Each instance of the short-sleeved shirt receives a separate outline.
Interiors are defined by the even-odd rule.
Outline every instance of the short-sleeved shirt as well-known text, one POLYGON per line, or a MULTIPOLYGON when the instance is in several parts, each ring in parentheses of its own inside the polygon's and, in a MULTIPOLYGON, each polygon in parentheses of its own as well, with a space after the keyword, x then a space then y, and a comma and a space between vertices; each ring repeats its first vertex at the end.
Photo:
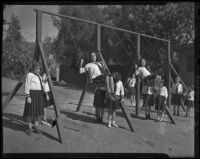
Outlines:
POLYGON ((124 89, 122 81, 120 81, 116 82, 116 84, 115 95, 122 96, 124 95, 124 89))
POLYGON ((136 79, 137 78, 128 78, 128 86, 131 87, 135 87, 136 79))
POLYGON ((163 87, 159 87, 159 95, 162 96, 163 96, 167 99, 168 96, 168 92, 166 87, 164 85, 163 87))
POLYGON ((186 96, 187 100, 195 101, 194 100, 194 90, 191 91, 187 93, 187 98, 186 96))
POLYGON ((100 62, 96 62, 94 63, 89 63, 84 66, 85 67, 80 68, 80 73, 84 73, 88 71, 88 69, 91 69, 91 75, 92 79, 96 78, 98 76, 102 75, 101 70, 100 72, 99 66, 102 67, 102 64, 100 62))
POLYGON ((173 84, 173 85, 171 89, 172 94, 182 94, 183 92, 183 87, 181 83, 177 83, 173 84))

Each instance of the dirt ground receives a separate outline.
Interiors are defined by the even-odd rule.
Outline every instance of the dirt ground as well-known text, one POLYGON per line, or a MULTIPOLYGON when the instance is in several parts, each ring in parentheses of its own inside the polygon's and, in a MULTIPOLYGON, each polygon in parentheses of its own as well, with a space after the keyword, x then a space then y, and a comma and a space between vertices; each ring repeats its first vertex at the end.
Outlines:
MULTIPOLYGON (((171 157, 194 157, 194 132, 193 127, 194 119, 193 121, 194 115, 189 118, 184 117, 185 112, 181 109, 181 117, 173 117, 176 123, 176 125, 171 124, 167 116, 165 118, 166 122, 156 122, 153 120, 145 120, 141 118, 137 118, 133 115, 135 112, 135 108, 130 103, 129 99, 124 99, 126 106, 132 117, 133 126, 135 133, 131 132, 127 123, 121 110, 117 111, 116 121, 120 128, 107 128, 107 110, 105 111, 103 124, 96 123, 94 113, 94 107, 92 106, 93 98, 93 92, 87 92, 79 112, 76 112, 77 105, 82 91, 82 89, 71 84, 57 84, 54 86, 59 108, 61 111, 61 119, 63 126, 63 139, 66 144, 61 144, 58 139, 58 135, 56 127, 52 128, 45 125, 40 125, 39 128, 43 131, 41 135, 33 133, 29 137, 25 132, 27 126, 26 122, 22 117, 24 106, 24 90, 23 86, 5 109, 2 116, 3 120, 3 153, 144 153, 163 153, 168 155, 171 157)), ((2 100, 4 100, 9 93, 14 87, 18 81, 2 78, 2 100)), ((47 111, 49 118, 54 118, 55 116, 53 107, 50 107, 47 111)), ((155 120, 156 114, 152 113, 151 115, 155 120)))

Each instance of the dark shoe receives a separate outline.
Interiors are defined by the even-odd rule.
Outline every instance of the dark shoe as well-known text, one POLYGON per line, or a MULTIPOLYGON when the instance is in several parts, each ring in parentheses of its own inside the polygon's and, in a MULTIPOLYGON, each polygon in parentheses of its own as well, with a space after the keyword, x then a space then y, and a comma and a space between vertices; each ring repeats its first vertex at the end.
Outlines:
POLYGON ((32 131, 34 130, 30 129, 27 129, 29 130, 26 130, 27 135, 30 136, 32 131))
POLYGON ((55 119, 52 124, 52 128, 57 124, 57 120, 55 119))
POLYGON ((177 115, 178 116, 180 116, 179 112, 177 115))
POLYGON ((175 116, 175 113, 172 114, 175 116))
POLYGON ((41 134, 41 131, 37 128, 39 127, 35 127, 35 131, 37 134, 41 134))

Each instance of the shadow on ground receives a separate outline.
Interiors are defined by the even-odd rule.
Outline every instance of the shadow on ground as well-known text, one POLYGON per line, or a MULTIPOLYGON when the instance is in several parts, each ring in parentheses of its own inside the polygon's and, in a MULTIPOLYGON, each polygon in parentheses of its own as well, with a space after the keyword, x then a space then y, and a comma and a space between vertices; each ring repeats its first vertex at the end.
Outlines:
MULTIPOLYGON (((28 128, 27 122, 26 122, 25 118, 22 117, 22 116, 10 113, 3 113, 3 116, 7 118, 8 119, 3 119, 3 127, 4 127, 12 129, 16 131, 20 131, 26 133, 26 131, 28 128)), ((51 139, 58 141, 58 139, 51 135, 43 131, 41 131, 43 135, 51 139)))
MULTIPOLYGON (((2 92, 2 96, 7 96, 12 92, 2 92)), ((16 93, 15 96, 25 96, 25 94, 23 93, 16 93)))
POLYGON ((88 123, 96 123, 95 117, 90 117, 76 113, 77 112, 69 112, 62 110, 60 112, 65 115, 68 116, 66 117, 74 120, 77 120, 88 123))

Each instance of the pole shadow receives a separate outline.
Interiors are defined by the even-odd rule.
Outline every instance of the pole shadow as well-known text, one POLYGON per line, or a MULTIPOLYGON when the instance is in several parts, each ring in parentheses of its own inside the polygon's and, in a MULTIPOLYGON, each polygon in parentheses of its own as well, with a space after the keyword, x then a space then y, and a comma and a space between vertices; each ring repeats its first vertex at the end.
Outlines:
POLYGON ((73 120, 77 120, 88 123, 96 123, 96 119, 94 118, 79 114, 78 114, 75 112, 69 112, 62 110, 60 112, 65 115, 68 117, 66 118, 69 118, 73 120))
MULTIPOLYGON (((3 116, 9 119, 3 119, 3 127, 9 128, 14 130, 16 131, 20 131, 26 133, 26 131, 28 128, 27 122, 23 116, 22 118, 22 116, 10 113, 3 113, 3 116)), ((59 140, 53 136, 41 130, 40 130, 44 136, 45 136, 51 139, 55 140, 59 142, 59 140)))

